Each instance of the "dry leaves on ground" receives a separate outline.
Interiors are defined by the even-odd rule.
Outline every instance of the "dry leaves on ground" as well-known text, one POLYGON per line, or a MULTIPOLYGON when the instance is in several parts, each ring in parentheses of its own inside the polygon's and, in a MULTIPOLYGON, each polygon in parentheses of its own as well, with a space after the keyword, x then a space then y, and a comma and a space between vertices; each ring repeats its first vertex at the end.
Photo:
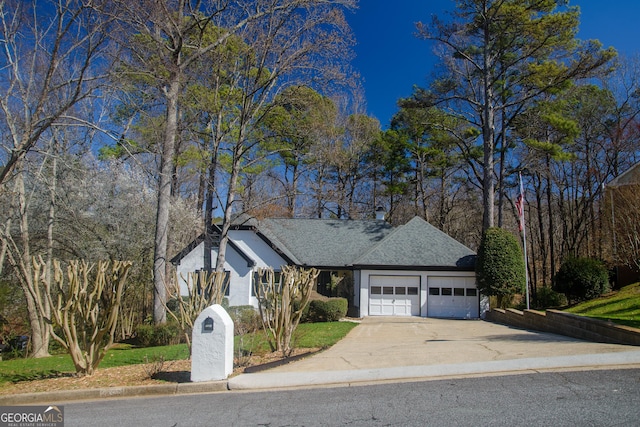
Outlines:
MULTIPOLYGON (((98 368, 94 374, 90 376, 79 377, 71 374, 67 374, 54 378, 21 382, 1 387, 0 395, 30 393, 98 388, 148 385, 161 384, 169 382, 189 382, 191 365, 191 360, 162 361, 161 367, 157 362, 153 363, 132 365, 108 368, 98 368)), ((267 369, 272 366, 290 362, 313 353, 319 349, 297 349, 286 359, 278 352, 271 353, 261 356, 252 356, 246 366, 234 368, 233 376, 242 373, 246 370, 253 371, 267 369)))

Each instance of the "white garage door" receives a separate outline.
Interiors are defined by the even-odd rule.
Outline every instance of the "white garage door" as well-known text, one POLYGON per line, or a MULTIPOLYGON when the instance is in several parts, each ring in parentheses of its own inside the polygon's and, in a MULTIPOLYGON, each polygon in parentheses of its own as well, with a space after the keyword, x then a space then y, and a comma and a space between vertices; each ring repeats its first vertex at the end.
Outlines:
POLYGON ((381 276, 370 276, 369 309, 369 315, 386 315, 391 316, 395 315, 420 316, 420 276, 381 276))
POLYGON ((428 284, 427 309, 427 317, 456 318, 479 318, 479 296, 475 284, 475 278, 471 277, 428 277, 428 284))

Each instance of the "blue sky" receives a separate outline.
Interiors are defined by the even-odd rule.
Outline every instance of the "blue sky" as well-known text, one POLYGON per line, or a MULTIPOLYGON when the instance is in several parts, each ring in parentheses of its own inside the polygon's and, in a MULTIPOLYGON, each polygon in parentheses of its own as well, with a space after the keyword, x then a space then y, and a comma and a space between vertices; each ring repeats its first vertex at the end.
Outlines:
MULTIPOLYGON (((352 64, 363 77, 369 114, 379 119, 384 129, 388 126, 391 116, 397 111, 396 102, 399 98, 410 96, 413 85, 425 85, 427 78, 432 71, 435 58, 432 52, 432 43, 415 38, 415 21, 429 22, 432 15, 444 16, 444 12, 453 10, 455 4, 454 0, 360 0, 359 9, 353 14, 349 14, 348 18, 357 40, 355 48, 356 57, 352 64)), ((581 12, 580 39, 599 39, 605 47, 614 46, 621 55, 632 56, 640 52, 640 0, 571 0, 570 5, 579 5, 581 12)))

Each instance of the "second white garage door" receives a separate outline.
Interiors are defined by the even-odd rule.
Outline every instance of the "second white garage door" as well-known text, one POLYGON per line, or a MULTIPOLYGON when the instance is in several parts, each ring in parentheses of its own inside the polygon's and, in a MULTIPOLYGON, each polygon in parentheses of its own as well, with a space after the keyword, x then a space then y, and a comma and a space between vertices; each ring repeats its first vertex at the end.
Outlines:
POLYGON ((427 316, 430 317, 453 318, 479 318, 479 297, 475 283, 475 278, 469 277, 428 277, 427 316))
POLYGON ((391 316, 395 315, 420 316, 420 276, 389 276, 379 275, 377 276, 370 276, 369 299, 369 315, 386 315, 391 316))

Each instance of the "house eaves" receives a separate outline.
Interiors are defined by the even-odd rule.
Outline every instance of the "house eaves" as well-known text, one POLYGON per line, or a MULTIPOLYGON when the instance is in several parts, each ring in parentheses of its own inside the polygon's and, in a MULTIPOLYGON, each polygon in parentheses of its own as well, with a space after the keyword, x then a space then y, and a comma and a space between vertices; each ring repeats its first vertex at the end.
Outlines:
POLYGON ((611 181, 605 186, 609 187, 619 187, 629 185, 636 185, 640 184, 640 161, 618 176, 611 181))
MULTIPOLYGON (((178 265, 183 258, 192 251, 200 244, 204 241, 205 237, 204 232, 191 242, 175 256, 169 261, 174 265, 178 265)), ((252 268, 258 263, 252 258, 244 251, 231 239, 228 240, 228 245, 244 259, 247 263, 247 267, 252 268)), ((221 229, 216 225, 214 225, 214 233, 219 236, 221 233, 221 229)), ((218 245, 213 245, 213 247, 218 247, 218 245)))

